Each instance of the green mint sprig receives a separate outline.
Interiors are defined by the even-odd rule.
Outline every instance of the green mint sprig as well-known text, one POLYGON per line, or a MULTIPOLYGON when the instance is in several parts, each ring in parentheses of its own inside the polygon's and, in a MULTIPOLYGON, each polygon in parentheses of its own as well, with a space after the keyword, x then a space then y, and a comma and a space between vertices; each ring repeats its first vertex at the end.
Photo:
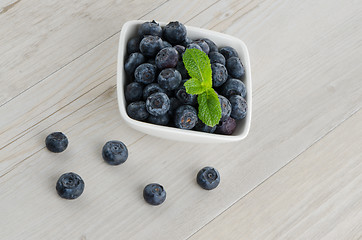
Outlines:
POLYGON ((197 49, 187 49, 183 55, 183 62, 191 78, 187 81, 184 84, 187 93, 192 94, 198 95, 197 100, 198 100, 199 108, 198 116, 202 122, 207 125, 212 127, 219 123, 221 116, 221 107, 219 99, 217 94, 212 87, 212 72, 211 67, 210 60, 206 54, 202 51, 197 49))

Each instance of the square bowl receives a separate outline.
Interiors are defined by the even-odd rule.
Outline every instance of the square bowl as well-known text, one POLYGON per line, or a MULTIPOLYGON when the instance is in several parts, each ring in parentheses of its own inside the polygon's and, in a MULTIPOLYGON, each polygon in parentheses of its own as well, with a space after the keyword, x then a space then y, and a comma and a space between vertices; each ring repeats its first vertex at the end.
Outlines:
MULTIPOLYGON (((243 81, 246 87, 247 92, 246 99, 248 106, 247 116, 241 120, 237 120, 237 127, 232 135, 225 135, 201 132, 193 130, 187 130, 166 126, 162 126, 136 120, 129 117, 126 110, 127 105, 124 92, 124 89, 128 82, 124 67, 124 63, 127 53, 127 43, 130 38, 136 36, 138 27, 147 20, 133 20, 125 23, 122 28, 120 35, 118 56, 117 63, 117 96, 120 113, 124 121, 131 127, 137 130, 153 136, 159 137, 172 140, 189 142, 204 143, 217 143, 238 141, 244 139, 248 134, 251 122, 252 104, 252 85, 249 54, 248 50, 244 42, 239 39, 232 36, 209 30, 189 26, 185 26, 187 30, 187 35, 190 39, 207 38, 215 42, 218 47, 231 46, 237 51, 245 69, 245 75, 243 81)), ((158 22, 162 28, 168 23, 158 22)))

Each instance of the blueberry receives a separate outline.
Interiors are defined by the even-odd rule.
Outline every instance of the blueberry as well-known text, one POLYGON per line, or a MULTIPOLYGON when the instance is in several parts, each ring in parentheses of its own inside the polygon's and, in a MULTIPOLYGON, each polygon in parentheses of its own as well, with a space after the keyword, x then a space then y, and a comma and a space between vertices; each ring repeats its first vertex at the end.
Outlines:
POLYGON ((134 73, 135 81, 140 83, 147 84, 154 82, 156 74, 156 66, 152 64, 148 63, 143 63, 136 68, 134 73))
POLYGON ((173 117, 175 111, 178 107, 182 105, 182 104, 177 98, 173 97, 171 97, 170 100, 170 107, 168 113, 168 115, 173 117))
POLYGON ((141 53, 135 52, 137 53, 131 53, 127 60, 125 62, 124 69, 128 76, 130 76, 134 75, 134 72, 136 68, 140 65, 145 62, 145 58, 141 53))
POLYGON ((165 41, 163 41, 161 47, 161 49, 169 47, 173 47, 172 46, 169 42, 165 41))
POLYGON ((173 22, 171 22, 167 24, 164 28, 163 35, 165 39, 173 45, 180 44, 185 41, 187 33, 186 28, 183 24, 177 21, 173 22))
POLYGON ((245 118, 245 117, 247 114, 247 104, 245 99, 239 95, 232 95, 229 99, 232 107, 231 116, 231 117, 236 119, 239 120, 245 118))
POLYGON ((198 121, 194 128, 192 129, 199 131, 209 133, 214 133, 216 129, 217 126, 216 125, 213 127, 209 126, 205 124, 199 119, 198 120, 198 121))
POLYGON ((226 60, 230 58, 231 57, 238 57, 238 55, 237 51, 233 48, 229 46, 227 46, 222 48, 218 51, 223 55, 224 55, 224 56, 226 60))
POLYGON ((176 67, 177 63, 179 58, 178 53, 176 49, 172 47, 166 47, 168 48, 164 48, 159 51, 156 56, 155 59, 156 66, 160 69, 168 68, 172 68, 176 67))
POLYGON ((66 136, 61 132, 53 132, 46 137, 45 142, 47 149, 52 152, 57 153, 63 152, 67 147, 68 145, 68 140, 66 136))
POLYGON ((236 128, 236 120, 230 117, 225 120, 226 121, 220 122, 220 123, 217 127, 215 132, 221 134, 227 135, 231 135, 234 131, 236 128))
POLYGON ((186 48, 191 49, 197 49, 201 51, 202 51, 202 49, 199 45, 195 43, 192 43, 186 46, 188 47, 186 48))
POLYGON ((157 92, 158 93, 154 93, 149 96, 146 101, 146 108, 147 110, 151 115, 158 116, 166 114, 170 107, 170 101, 168 97, 165 93, 157 92))
POLYGON ((183 104, 187 105, 191 105, 195 106, 197 103, 197 95, 193 95, 186 92, 186 90, 184 86, 185 81, 182 81, 180 85, 180 87, 175 90, 175 95, 178 100, 183 104))
POLYGON ((146 61, 146 63, 149 63, 153 65, 156 65, 155 58, 148 58, 146 61))
POLYGON ((106 161, 108 164, 113 165, 118 165, 123 163, 127 160, 128 156, 128 150, 126 146, 123 142, 114 140, 112 141, 108 141, 103 147, 102 152, 102 156, 105 162, 106 161))
POLYGON ((214 52, 218 52, 218 48, 216 44, 211 40, 207 38, 203 38, 203 39, 208 45, 210 50, 209 53, 214 52))
POLYGON ((162 89, 158 83, 153 83, 149 84, 144 88, 143 93, 143 98, 145 102, 147 98, 152 94, 158 92, 166 93, 166 92, 163 88, 162 89))
POLYGON ((204 167, 198 172, 197 177, 197 182, 203 189, 207 190, 211 190, 215 188, 219 185, 220 181, 220 175, 218 171, 214 168, 210 167, 204 167))
POLYGON ((161 87, 167 90, 174 90, 178 88, 181 82, 182 78, 181 74, 175 69, 173 68, 165 68, 167 69, 163 69, 158 76, 158 82, 161 87))
POLYGON ((223 121, 230 117, 231 111, 232 110, 230 101, 225 97, 221 95, 217 96, 219 97, 220 105, 221 105, 222 115, 220 121, 223 121))
POLYGON ((143 55, 147 57, 154 57, 162 47, 163 43, 162 39, 160 37, 156 36, 148 35, 143 38, 140 43, 140 50, 143 55))
POLYGON ((125 97, 128 102, 132 102, 141 100, 143 92, 143 89, 141 84, 136 82, 132 82, 126 86, 125 93, 125 97))
POLYGON ((178 53, 179 59, 181 62, 182 60, 182 54, 185 52, 186 48, 184 46, 180 45, 175 45, 174 47, 178 53))
POLYGON ((219 63, 223 65, 225 65, 226 61, 224 56, 221 53, 217 52, 210 52, 209 55, 210 62, 211 64, 215 63, 219 63))
POLYGON ((187 70, 186 69, 184 64, 182 60, 178 61, 178 62, 176 66, 176 70, 179 71, 182 77, 182 79, 186 79, 190 78, 190 77, 187 70))
POLYGON ((146 109, 146 103, 143 101, 136 101, 138 102, 133 102, 128 105, 127 108, 127 114, 133 119, 142 121, 147 119, 149 115, 148 111, 146 109))
POLYGON ((135 52, 139 52, 140 51, 139 48, 140 38, 138 37, 134 37, 130 39, 127 43, 127 53, 130 54, 135 52))
POLYGON ((230 57, 226 62, 226 67, 228 71, 228 73, 231 77, 235 78, 240 79, 245 75, 245 70, 239 58, 237 57, 230 57))
POLYGON ((219 63, 213 63, 212 65, 211 63, 212 75, 213 87, 218 87, 225 83, 228 77, 228 73, 226 67, 223 65, 219 63))
POLYGON ((186 47, 193 42, 193 40, 187 37, 186 38, 180 45, 184 46, 185 47, 186 47))
POLYGON ((138 30, 138 34, 140 37, 144 37, 146 35, 151 35, 155 36, 162 37, 162 29, 160 25, 156 22, 154 20, 151 22, 145 22, 142 24, 141 25, 138 30))
POLYGON ((240 80, 232 78, 230 78, 222 85, 221 90, 221 94, 226 97, 228 98, 232 96, 233 95, 241 95, 244 99, 246 95, 246 88, 243 82, 240 80))
POLYGON ((198 44, 205 53, 206 54, 208 55, 210 50, 209 46, 206 41, 205 41, 202 39, 198 39, 194 41, 194 43, 198 44))
POLYGON ((146 202, 152 205, 159 205, 163 203, 165 201, 166 197, 166 192, 163 187, 160 184, 154 183, 146 185, 143 191, 143 196, 146 202))
POLYGON ((170 117, 166 112, 166 114, 158 116, 150 115, 149 116, 147 120, 149 122, 154 124, 166 126, 169 122, 170 117))
POLYGON ((197 112, 195 108, 189 105, 182 105, 176 109, 174 119, 175 126, 178 128, 185 129, 192 129, 196 124, 198 120, 197 113, 197 112))
POLYGON ((82 179, 78 174, 71 172, 67 173, 65 173, 60 176, 56 184, 56 189, 59 196, 65 199, 75 199, 77 198, 83 193, 85 185, 83 180, 82 179))

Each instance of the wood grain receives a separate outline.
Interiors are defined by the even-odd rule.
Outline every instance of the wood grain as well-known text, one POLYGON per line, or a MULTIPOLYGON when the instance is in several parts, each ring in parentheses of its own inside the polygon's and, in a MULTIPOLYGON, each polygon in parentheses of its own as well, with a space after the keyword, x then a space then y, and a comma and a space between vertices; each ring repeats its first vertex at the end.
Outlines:
POLYGON ((190 240, 223 239, 264 239, 329 239, 350 240, 362 238, 362 161, 362 153, 361 149, 362 139, 362 111, 361 110, 347 120, 277 173, 191 237, 190 240))

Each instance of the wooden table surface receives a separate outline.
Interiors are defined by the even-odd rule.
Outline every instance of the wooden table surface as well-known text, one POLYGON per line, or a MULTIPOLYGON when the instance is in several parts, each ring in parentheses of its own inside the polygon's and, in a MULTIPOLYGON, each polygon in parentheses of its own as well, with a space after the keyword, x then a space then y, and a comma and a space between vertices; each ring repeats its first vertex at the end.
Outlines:
POLYGON ((88 0, 70 1, 2 0, 0 7, 0 239, 173 239, 236 239, 362 239, 362 2, 358 0, 289 0, 232 0, 182 1, 168 0, 104 1, 88 0), (250 53, 253 84, 253 111, 251 131, 245 140, 231 144, 195 144, 169 141, 143 134, 130 128, 121 120, 117 105, 116 86, 116 66, 119 34, 124 22, 133 19, 155 20, 167 22, 177 20, 186 24, 222 32, 240 38, 247 44, 250 53), (86 185, 83 195, 78 200, 70 201, 59 198, 55 190, 55 182, 62 173, 74 171, 83 177, 86 185), (109 166, 102 160, 101 149, 105 141, 116 139, 125 142, 129 150, 129 158, 125 164, 115 167, 109 166), (221 174, 221 183, 214 191, 205 191, 197 186, 195 179, 198 170, 207 165, 215 166, 221 174), (160 182, 167 190, 167 201, 156 208, 146 204, 142 197, 143 186, 151 182, 160 182), (58 154, 51 153, 45 148, 44 139, 52 131, 63 131, 71 143, 65 152, 58 154))

